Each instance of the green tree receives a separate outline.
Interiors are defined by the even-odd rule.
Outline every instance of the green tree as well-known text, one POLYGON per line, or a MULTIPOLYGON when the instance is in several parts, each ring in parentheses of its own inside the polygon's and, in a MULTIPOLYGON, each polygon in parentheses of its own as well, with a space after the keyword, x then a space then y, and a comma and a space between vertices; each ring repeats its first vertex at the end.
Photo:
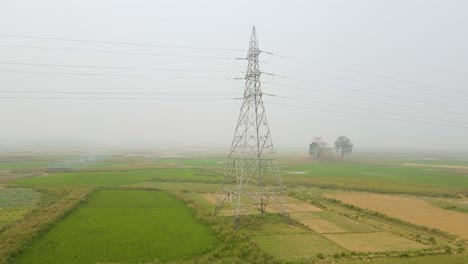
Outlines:
POLYGON ((344 136, 339 136, 335 142, 334 148, 336 152, 340 152, 341 158, 344 158, 345 155, 351 153, 353 149, 353 144, 350 140, 350 139, 344 136))
POLYGON ((326 151, 327 143, 323 141, 322 137, 314 137, 314 141, 310 144, 309 145, 309 155, 312 156, 316 157, 320 157, 326 154, 327 154, 326 151))
POLYGON ((309 144, 309 155, 315 157, 317 157, 319 155, 320 149, 320 145, 316 142, 311 142, 313 143, 309 144))

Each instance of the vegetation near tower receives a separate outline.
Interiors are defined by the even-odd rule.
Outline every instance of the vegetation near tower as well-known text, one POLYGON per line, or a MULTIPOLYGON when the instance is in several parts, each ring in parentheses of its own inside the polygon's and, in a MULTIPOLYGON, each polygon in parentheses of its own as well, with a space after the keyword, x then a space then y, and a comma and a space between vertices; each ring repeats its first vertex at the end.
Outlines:
POLYGON ((353 144, 350 139, 344 136, 339 136, 335 142, 334 148, 336 152, 340 152, 341 158, 344 158, 345 155, 351 153, 353 149, 353 144))

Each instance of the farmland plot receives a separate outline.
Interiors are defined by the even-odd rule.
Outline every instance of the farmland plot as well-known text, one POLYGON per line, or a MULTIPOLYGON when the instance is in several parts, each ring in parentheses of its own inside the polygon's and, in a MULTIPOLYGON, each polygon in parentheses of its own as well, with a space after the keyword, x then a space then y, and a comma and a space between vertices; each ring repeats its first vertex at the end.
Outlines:
POLYGON ((8 225, 13 222, 20 219, 35 206, 40 199, 42 195, 38 192, 30 189, 18 188, 2 188, 0 191, 0 231, 8 225))
POLYGON ((37 240, 17 259, 17 263, 93 263, 102 262, 125 263, 143 263, 158 260, 162 262, 194 258, 211 250, 216 245, 217 240, 207 227, 198 222, 183 203, 167 193, 161 192, 134 190, 106 190, 95 193, 85 204, 59 223, 51 230, 37 240))
POLYGON ((453 234, 458 235, 463 238, 468 239, 468 230, 467 226, 468 220, 468 215, 466 214, 443 209, 433 205, 425 200, 407 197, 365 193, 348 192, 339 194, 332 195, 332 197, 346 203, 374 211, 415 224, 438 229, 453 234))
POLYGON ((215 180, 218 178, 212 173, 207 171, 195 169, 153 169, 151 170, 117 171, 101 172, 81 172, 59 173, 54 173, 44 176, 19 179, 8 183, 11 185, 16 186, 100 186, 112 186, 132 184, 141 182, 154 180, 163 181, 206 181, 215 180))
POLYGON ((334 234, 325 234, 324 236, 330 240, 343 247, 351 251, 360 252, 374 252, 397 251, 401 251, 422 249, 427 248, 427 246, 398 236, 387 232, 373 232, 371 233, 356 233, 334 234))

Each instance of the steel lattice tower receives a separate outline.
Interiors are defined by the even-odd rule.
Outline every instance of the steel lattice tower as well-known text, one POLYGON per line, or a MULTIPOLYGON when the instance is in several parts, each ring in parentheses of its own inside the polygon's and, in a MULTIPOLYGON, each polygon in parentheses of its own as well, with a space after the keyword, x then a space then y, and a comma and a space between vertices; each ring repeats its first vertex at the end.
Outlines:
POLYGON ((249 48, 247 55, 248 67, 245 77, 245 89, 241 108, 233 139, 223 180, 221 186, 221 193, 217 198, 217 205, 215 209, 215 215, 222 210, 226 203, 231 203, 232 213, 235 219, 237 229, 240 216, 249 214, 258 210, 262 215, 267 209, 267 205, 272 205, 271 212, 278 212, 287 215, 284 200, 285 189, 281 179, 274 155, 273 145, 262 96, 260 77, 262 73, 259 68, 259 55, 261 51, 258 47, 258 42, 255 27, 253 27, 249 48))

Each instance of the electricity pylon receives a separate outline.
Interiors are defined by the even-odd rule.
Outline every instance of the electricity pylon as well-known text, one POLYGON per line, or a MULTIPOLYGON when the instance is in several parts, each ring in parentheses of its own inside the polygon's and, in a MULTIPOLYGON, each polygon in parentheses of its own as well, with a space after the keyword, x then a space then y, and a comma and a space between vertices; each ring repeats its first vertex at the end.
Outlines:
POLYGON ((247 55, 248 67, 245 77, 245 89, 241 108, 233 139, 223 180, 221 186, 221 193, 217 198, 217 203, 214 214, 219 214, 226 204, 230 202, 237 229, 241 216, 257 211, 263 214, 267 209, 267 205, 272 205, 271 212, 280 212, 289 217, 286 211, 284 200, 285 191, 275 159, 273 145, 262 96, 260 77, 262 73, 259 68, 259 55, 261 51, 258 47, 258 42, 255 27, 253 27, 249 48, 247 55))

